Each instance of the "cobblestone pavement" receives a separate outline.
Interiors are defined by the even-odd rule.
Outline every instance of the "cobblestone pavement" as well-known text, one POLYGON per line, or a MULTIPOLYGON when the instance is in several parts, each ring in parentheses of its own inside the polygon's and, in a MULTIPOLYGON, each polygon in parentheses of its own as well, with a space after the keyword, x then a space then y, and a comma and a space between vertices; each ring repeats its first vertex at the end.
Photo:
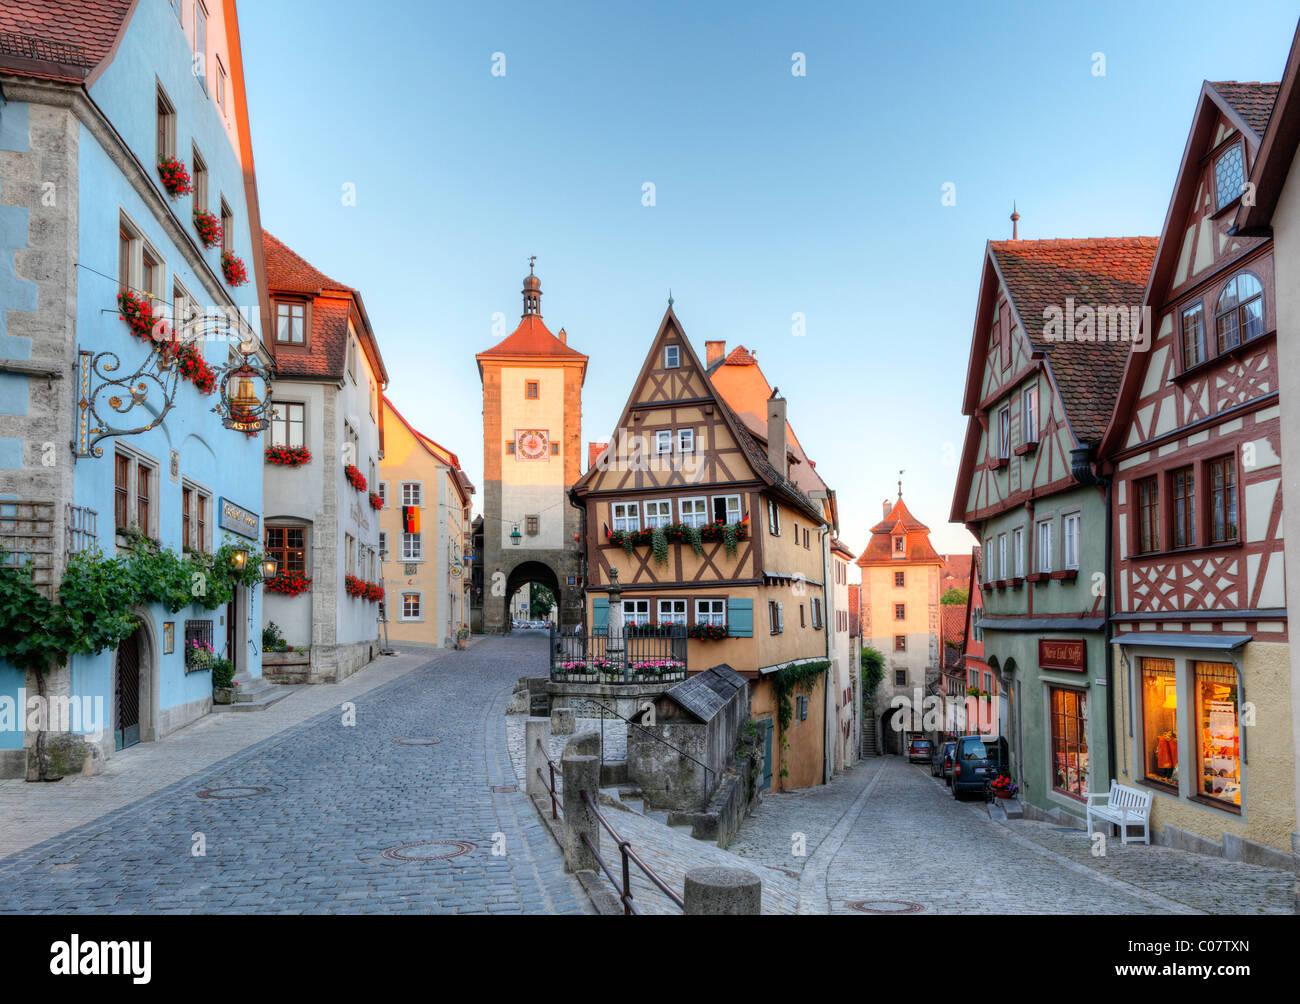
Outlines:
MULTIPOLYGON (((546 652, 534 637, 479 640, 468 652, 447 654, 373 688, 345 684, 312 688, 281 703, 328 699, 327 709, 87 823, 0 859, 0 912, 590 913, 590 903, 577 881, 564 873, 559 849, 522 791, 493 793, 492 786, 515 787, 504 722, 504 707, 518 675, 541 672, 546 652), (355 703, 355 726, 345 726, 339 703, 355 703), (439 740, 437 745, 416 744, 427 736, 439 740), (191 853, 201 840, 204 856, 191 853), (432 855, 463 851, 443 860, 432 855)), ((224 725, 206 731, 187 729, 165 742, 178 757, 204 758, 185 742, 204 743, 224 725)), ((94 782, 26 786, 41 791, 94 782)), ((27 811, 41 795, 21 793, 27 811)), ((267 712, 227 718, 273 716, 279 705, 267 712)), ((0 794, 6 817, 11 790, 0 794)))
POLYGON ((859 901, 880 912, 969 913, 1290 913, 1291 873, 1167 848, 1110 843, 1105 857, 1094 858, 1084 831, 1064 831, 1048 823, 1021 820, 1001 823, 990 820, 982 802, 955 802, 945 784, 929 776, 928 768, 887 757, 863 761, 829 785, 787 794, 768 795, 763 804, 743 825, 728 849, 747 861, 790 870, 800 875, 800 912, 856 913, 846 904, 859 901), (806 856, 793 855, 793 833, 806 835, 806 856))

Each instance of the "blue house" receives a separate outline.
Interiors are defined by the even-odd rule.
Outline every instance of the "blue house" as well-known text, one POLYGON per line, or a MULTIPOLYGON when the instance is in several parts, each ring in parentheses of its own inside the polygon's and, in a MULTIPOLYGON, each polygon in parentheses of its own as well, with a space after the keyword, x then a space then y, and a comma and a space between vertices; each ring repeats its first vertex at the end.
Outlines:
MULTIPOLYGON (((261 438, 234 427, 213 409, 223 398, 223 375, 247 353, 262 359, 264 273, 260 221, 245 99, 235 0, 19 0, 0 6, 0 548, 7 562, 27 564, 39 589, 54 598, 70 554, 95 550, 108 559, 141 547, 214 556, 228 543, 254 556, 260 548, 263 467, 261 438), (167 350, 169 329, 150 325, 152 316, 193 340, 167 350)), ((71 698, 48 712, 47 744, 64 770, 95 773, 104 759, 135 743, 159 739, 213 710, 213 677, 203 658, 187 658, 187 641, 201 640, 231 661, 246 690, 260 681, 261 588, 239 585, 230 603, 212 608, 200 601, 177 611, 149 601, 131 609, 139 628, 115 649, 79 657, 46 675, 49 698, 71 698)), ((28 728, 36 675, 0 662, 0 776, 32 776, 33 729, 28 728)))

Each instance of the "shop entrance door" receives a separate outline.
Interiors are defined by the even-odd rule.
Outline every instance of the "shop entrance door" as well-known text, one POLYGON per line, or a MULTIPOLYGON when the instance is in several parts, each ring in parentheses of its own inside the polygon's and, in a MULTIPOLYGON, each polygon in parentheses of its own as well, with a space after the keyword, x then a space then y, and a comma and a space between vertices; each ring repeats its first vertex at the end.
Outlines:
POLYGON ((116 686, 114 696, 114 750, 118 751, 138 743, 140 739, 140 633, 138 629, 118 645, 116 663, 116 686))

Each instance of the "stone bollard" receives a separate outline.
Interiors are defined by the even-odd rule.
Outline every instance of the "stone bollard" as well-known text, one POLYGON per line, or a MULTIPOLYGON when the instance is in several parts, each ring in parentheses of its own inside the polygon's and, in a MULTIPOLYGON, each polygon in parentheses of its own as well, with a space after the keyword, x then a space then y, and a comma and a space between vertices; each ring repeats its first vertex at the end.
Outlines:
POLYGON ((598 871, 599 865, 594 854, 582 841, 581 837, 584 832, 595 848, 600 847, 600 825, 595 813, 581 796, 583 790, 595 800, 599 795, 599 758, 595 756, 566 754, 561 761, 563 780, 563 852, 566 871, 598 871))
POLYGON ((550 720, 543 718, 530 718, 525 721, 526 766, 526 791, 529 796, 541 796, 549 799, 549 784, 550 774, 546 759, 538 748, 539 741, 546 749, 550 735, 550 720))
POLYGON ((551 715, 551 732, 555 735, 572 735, 575 730, 575 716, 572 708, 563 707, 553 709, 551 715))
POLYGON ((684 891, 684 915, 752 915, 761 913, 762 885, 760 879, 750 871, 725 867, 697 867, 686 871, 684 891))

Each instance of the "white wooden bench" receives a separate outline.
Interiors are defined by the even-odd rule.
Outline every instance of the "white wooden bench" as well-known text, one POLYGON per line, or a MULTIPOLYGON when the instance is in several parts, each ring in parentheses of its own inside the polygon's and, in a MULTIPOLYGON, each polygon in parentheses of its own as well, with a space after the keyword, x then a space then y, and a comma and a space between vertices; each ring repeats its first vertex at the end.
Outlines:
POLYGON ((1119 827, 1123 845, 1127 845, 1129 838, 1127 829, 1131 826, 1142 826, 1141 842, 1150 845, 1149 828, 1152 799, 1152 793, 1127 786, 1112 780, 1108 794, 1088 794, 1086 811, 1088 834, 1092 836, 1094 819, 1119 827), (1094 800, 1105 800, 1103 804, 1094 804, 1094 800))

